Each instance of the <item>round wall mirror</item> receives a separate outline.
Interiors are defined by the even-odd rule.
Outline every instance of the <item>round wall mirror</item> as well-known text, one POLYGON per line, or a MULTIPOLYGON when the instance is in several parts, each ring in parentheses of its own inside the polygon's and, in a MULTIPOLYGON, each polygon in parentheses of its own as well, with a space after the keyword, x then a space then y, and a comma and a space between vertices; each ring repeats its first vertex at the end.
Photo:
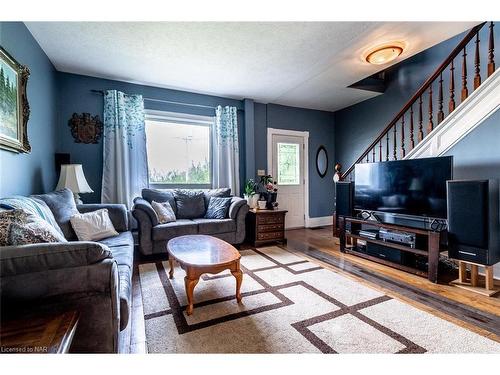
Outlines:
POLYGON ((323 178, 326 176, 328 168, 328 157, 327 152, 324 146, 322 145, 318 148, 316 156, 316 165, 317 171, 321 178, 323 178))

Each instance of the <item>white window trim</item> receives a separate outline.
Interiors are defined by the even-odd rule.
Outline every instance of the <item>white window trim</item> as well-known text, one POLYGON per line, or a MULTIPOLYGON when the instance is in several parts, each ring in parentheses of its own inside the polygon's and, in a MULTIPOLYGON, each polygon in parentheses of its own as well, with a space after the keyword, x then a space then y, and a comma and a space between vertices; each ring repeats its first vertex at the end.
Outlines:
POLYGON ((304 176, 304 204, 305 226, 308 229, 311 225, 311 220, 309 214, 309 156, 308 152, 309 146, 309 131, 299 131, 283 129, 271 128, 267 128, 267 169, 269 174, 272 168, 272 135, 280 135, 302 137, 304 140, 304 159, 303 164, 304 176))
POLYGON ((215 121, 215 117, 172 112, 153 110, 145 110, 145 121, 172 122, 188 125, 206 126, 211 128, 210 137, 210 180, 210 184, 180 184, 158 183, 152 183, 148 181, 150 187, 160 189, 169 188, 176 189, 174 188, 187 189, 208 189, 212 188, 213 180, 213 168, 212 164, 213 144, 213 126, 215 121))

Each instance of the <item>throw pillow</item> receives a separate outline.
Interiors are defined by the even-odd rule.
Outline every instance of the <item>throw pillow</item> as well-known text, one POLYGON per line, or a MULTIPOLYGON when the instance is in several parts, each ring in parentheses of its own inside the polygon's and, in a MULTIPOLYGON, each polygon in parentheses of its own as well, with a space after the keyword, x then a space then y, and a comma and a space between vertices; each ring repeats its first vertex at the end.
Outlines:
POLYGON ((212 197, 211 196, 205 218, 210 219, 223 219, 228 218, 229 208, 231 204, 232 198, 212 197))
POLYGON ((76 236, 70 224, 70 217, 79 213, 76 207, 73 194, 69 189, 66 188, 61 190, 45 194, 32 196, 32 198, 39 199, 45 202, 52 212, 66 239, 71 240, 76 239, 76 236))
POLYGON ((191 219, 204 217, 205 211, 204 195, 202 191, 190 190, 175 190, 174 195, 177 208, 177 215, 176 215, 178 219, 191 219))
POLYGON ((12 246, 28 245, 29 244, 53 242, 67 242, 63 235, 60 233, 51 225, 46 221, 33 215, 28 215, 28 222, 23 223, 13 222, 9 227, 8 240, 8 244, 12 246))
POLYGON ((203 193, 204 193, 205 207, 208 208, 209 202, 211 197, 230 197, 231 195, 231 189, 229 188, 219 188, 217 189, 212 189, 204 190, 203 193))
POLYGON ((22 224, 26 222, 29 215, 24 211, 20 209, 13 209, 15 210, 0 211, 0 246, 8 246, 8 239, 9 229, 12 223, 22 224))
POLYGON ((165 224, 170 222, 174 222, 176 221, 176 217, 174 212, 169 202, 159 202, 153 201, 151 204, 154 210, 157 215, 159 223, 161 224, 165 224))
POLYGON ((154 189, 146 188, 142 190, 142 197, 151 204, 153 201, 160 202, 167 202, 168 200, 175 214, 177 211, 176 203, 175 202, 174 191, 170 189, 154 189))
POLYGON ((58 224, 52 212, 48 206, 44 201, 37 198, 21 196, 12 196, 14 197, 0 199, 0 207, 11 209, 21 209, 28 213, 32 214, 46 220, 49 224, 53 226, 56 231, 63 235, 63 233, 58 224))
POLYGON ((98 210, 81 214, 72 215, 70 219, 71 225, 80 241, 95 241, 110 237, 116 236, 119 234, 115 229, 110 219, 107 209, 100 209, 98 210))

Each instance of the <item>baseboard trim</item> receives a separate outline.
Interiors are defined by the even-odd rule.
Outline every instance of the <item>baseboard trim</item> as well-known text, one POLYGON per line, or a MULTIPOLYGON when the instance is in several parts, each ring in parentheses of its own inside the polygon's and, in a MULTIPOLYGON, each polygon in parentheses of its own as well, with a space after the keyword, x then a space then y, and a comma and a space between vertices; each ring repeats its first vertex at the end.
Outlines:
POLYGON ((333 216, 325 216, 323 217, 319 217, 309 218, 306 227, 309 228, 319 227, 324 226, 333 225, 333 216))

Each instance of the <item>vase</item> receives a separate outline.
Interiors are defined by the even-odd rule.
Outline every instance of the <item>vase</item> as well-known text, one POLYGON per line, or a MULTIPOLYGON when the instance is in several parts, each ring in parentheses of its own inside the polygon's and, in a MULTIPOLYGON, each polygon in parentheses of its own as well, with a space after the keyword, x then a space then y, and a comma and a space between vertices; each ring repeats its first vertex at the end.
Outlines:
POLYGON ((251 209, 257 208, 257 203, 259 199, 259 194, 246 195, 245 193, 244 198, 251 209))

